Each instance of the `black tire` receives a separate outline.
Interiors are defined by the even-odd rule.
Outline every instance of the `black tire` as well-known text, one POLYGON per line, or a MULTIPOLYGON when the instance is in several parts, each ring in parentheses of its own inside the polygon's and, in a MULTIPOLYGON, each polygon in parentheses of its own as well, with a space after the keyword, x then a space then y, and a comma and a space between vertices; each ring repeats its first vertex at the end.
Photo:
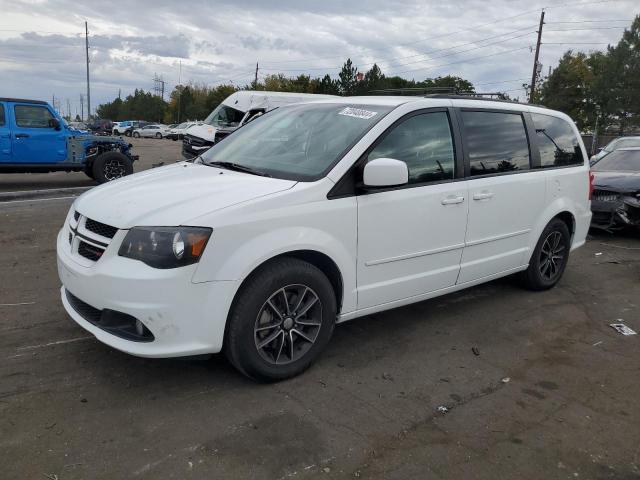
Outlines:
POLYGON ((133 132, 132 136, 135 138, 140 138, 140 134, 137 132, 133 132))
POLYGON ((131 137, 132 133, 131 130, 128 130, 124 132, 124 135, 128 137, 131 137))
POLYGON ((84 173, 90 178, 93 180, 95 180, 95 179, 92 166, 86 166, 84 169, 84 173))
POLYGON ((526 288, 536 291, 540 291, 549 289, 555 286, 561 278, 568 263, 571 243, 571 236, 568 228, 565 222, 558 218, 554 218, 544 229, 537 243, 530 260, 528 269, 520 273, 520 280, 526 288))
POLYGON ((133 164, 131 159, 120 152, 114 151, 106 152, 98 156, 93 163, 93 178, 101 184, 119 178, 129 175, 133 173, 133 164))
POLYGON ((158 131, 155 135, 156 138, 158 139, 162 139, 162 134, 159 132, 158 131))
POLYGON ((329 342, 334 329, 337 309, 335 293, 329 280, 316 266, 298 259, 285 257, 271 262, 254 272, 237 294, 229 315, 224 345, 224 352, 231 363, 244 374, 256 380, 270 382, 282 380, 300 374, 312 364, 329 342), (258 342, 265 343, 273 335, 273 340, 261 349, 258 342), (294 311, 285 310, 287 304, 294 307, 294 311), (281 309, 285 316, 277 313, 281 309), (286 304, 282 298, 287 298, 286 304))

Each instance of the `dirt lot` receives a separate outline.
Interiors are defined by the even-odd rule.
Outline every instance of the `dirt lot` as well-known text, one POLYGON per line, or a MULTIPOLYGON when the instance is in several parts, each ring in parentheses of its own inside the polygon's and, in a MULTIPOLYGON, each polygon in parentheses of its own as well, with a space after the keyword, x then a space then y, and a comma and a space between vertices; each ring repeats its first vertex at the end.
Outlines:
MULTIPOLYGON (((95 185, 97 183, 81 172, 56 172, 54 173, 26 174, 0 174, 0 192, 5 192, 56 188, 83 187, 95 185)), ((181 141, 151 139, 145 138, 141 139, 131 138, 125 139, 133 145, 133 153, 140 156, 140 160, 134 163, 134 171, 139 171, 151 168, 152 164, 156 164, 161 162, 170 163, 182 158, 181 153, 181 141)))
MULTIPOLYGON (((619 319, 640 332, 640 235, 594 235, 571 258, 567 272, 558 287, 542 294, 525 291, 508 279, 340 325, 322 360, 300 377, 274 385, 258 385, 237 374, 221 356, 208 360, 147 360, 128 356, 101 344, 68 318, 61 306, 55 260, 55 237, 72 199, 0 203, 0 467, 1 479, 180 479, 223 478, 264 479, 348 478, 423 479, 640 479, 640 336, 622 336, 607 325, 619 319), (448 407, 448 413, 437 412, 439 405, 448 407)), ((140 166, 175 157, 174 142, 140 141, 137 151, 161 149, 140 166)), ((51 178, 35 175, 23 181, 31 189, 54 183, 51 178)), ((20 178, 0 178, 3 187, 22 188, 20 178)))

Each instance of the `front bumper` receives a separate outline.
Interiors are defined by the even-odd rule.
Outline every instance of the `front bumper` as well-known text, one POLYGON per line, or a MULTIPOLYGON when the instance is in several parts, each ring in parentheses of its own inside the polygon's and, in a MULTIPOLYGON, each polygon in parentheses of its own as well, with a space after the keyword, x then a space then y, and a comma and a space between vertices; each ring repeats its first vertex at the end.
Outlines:
POLYGON ((591 227, 607 230, 619 230, 628 227, 640 227, 640 204, 634 205, 627 201, 623 197, 615 201, 602 201, 592 200, 592 211, 593 213, 591 227))
POLYGON ((214 144, 214 142, 209 141, 190 135, 186 135, 183 137, 182 154, 185 159, 192 159, 202 154, 211 148, 214 144))
POLYGON ((76 322, 103 343, 127 353, 144 357, 172 357, 220 352, 222 345, 227 314, 238 284, 234 281, 223 281, 196 283, 191 281, 197 265, 165 270, 153 269, 140 262, 117 256, 117 250, 126 232, 119 231, 100 259, 88 267, 86 261, 77 262, 69 247, 66 228, 62 228, 57 240, 57 260, 59 277, 62 283, 61 298, 66 311, 76 322), (135 341, 118 336, 102 328, 95 322, 89 321, 80 309, 75 308, 69 300, 67 292, 97 311, 110 310, 131 316, 140 321, 153 335, 153 341, 135 341))

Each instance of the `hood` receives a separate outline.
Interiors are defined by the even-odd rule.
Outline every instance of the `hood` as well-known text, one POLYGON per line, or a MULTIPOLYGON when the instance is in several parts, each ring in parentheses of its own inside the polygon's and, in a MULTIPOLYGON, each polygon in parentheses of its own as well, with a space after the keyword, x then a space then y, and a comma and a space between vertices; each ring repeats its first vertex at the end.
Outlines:
POLYGON ((640 191, 640 172, 628 172, 606 171, 591 171, 594 175, 594 187, 596 188, 621 192, 633 192, 640 191))
POLYGON ((297 182, 258 176, 191 163, 183 162, 142 172, 96 187, 80 196, 75 203, 76 210, 87 217, 112 226, 123 229, 139 226, 175 226, 187 224, 188 220, 243 202, 291 188, 297 182))
POLYGON ((185 133, 189 135, 213 142, 215 141, 216 127, 210 125, 204 124, 199 125, 195 125, 188 129, 185 133))

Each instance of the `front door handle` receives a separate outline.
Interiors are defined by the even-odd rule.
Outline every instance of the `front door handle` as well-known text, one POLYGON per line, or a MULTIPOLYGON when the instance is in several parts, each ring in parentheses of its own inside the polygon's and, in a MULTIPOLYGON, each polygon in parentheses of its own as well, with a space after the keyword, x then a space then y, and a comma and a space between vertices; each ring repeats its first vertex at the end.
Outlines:
POLYGON ((473 199, 476 200, 486 200, 492 198, 494 195, 494 193, 490 192, 484 192, 480 193, 477 193, 473 195, 473 199))
POLYGON ((441 204, 444 205, 458 204, 464 202, 464 197, 462 196, 449 196, 441 200, 441 204))
POLYGON ((26 138, 30 137, 30 135, 25 133, 19 133, 15 135, 15 138, 26 138))

